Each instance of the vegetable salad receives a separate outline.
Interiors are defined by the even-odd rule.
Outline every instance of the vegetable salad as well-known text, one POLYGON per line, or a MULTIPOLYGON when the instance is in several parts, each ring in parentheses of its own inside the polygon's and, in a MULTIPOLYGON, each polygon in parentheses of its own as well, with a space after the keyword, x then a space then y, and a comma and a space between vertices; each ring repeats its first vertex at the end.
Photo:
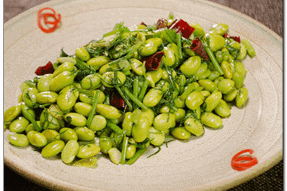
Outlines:
POLYGON ((44 66, 40 66, 35 72, 37 76, 31 80, 26 80, 20 87, 19 104, 8 108, 4 113, 4 128, 9 128, 10 132, 8 136, 9 143, 17 147, 24 147, 29 145, 38 148, 44 158, 59 156, 64 163, 69 165, 94 167, 98 164, 96 156, 100 154, 107 155, 114 164, 132 164, 145 153, 148 147, 157 147, 159 152, 161 147, 171 141, 178 140, 186 140, 193 136, 203 136, 205 128, 219 129, 223 127, 223 119, 231 116, 231 107, 244 107, 248 99, 248 91, 244 84, 245 76, 247 71, 242 63, 246 56, 253 57, 257 54, 248 40, 228 34, 229 26, 223 23, 216 24, 207 32, 197 23, 191 24, 170 14, 167 19, 160 19, 153 25, 140 24, 132 27, 127 27, 122 23, 118 23, 111 32, 104 34, 100 40, 92 40, 87 44, 76 49, 74 55, 69 55, 62 49, 55 63, 49 62, 44 66))

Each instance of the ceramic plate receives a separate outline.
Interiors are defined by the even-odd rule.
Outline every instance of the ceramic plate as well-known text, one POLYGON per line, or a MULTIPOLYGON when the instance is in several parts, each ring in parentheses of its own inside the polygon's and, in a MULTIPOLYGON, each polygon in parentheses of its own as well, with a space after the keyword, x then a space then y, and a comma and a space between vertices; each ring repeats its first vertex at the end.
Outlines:
POLYGON ((249 39, 257 52, 257 56, 253 59, 247 58, 244 63, 248 71, 245 84, 249 91, 249 101, 244 109, 232 108, 232 116, 224 120, 224 127, 219 130, 206 129, 204 136, 185 142, 175 141, 168 144, 168 148, 163 146, 161 152, 153 157, 146 158, 156 150, 150 150, 133 165, 115 165, 103 156, 98 161, 98 167, 94 169, 73 167, 66 165, 59 159, 44 159, 39 152, 35 152, 32 147, 17 148, 9 144, 7 138, 9 130, 4 131, 4 162, 9 166, 27 178, 51 189, 72 190, 210 190, 217 190, 230 188, 261 174, 282 160, 282 39, 266 27, 252 19, 231 9, 207 1, 193 0, 119 0, 115 1, 87 0, 63 0, 49 2, 33 8, 12 19, 4 25, 4 109, 17 104, 21 83, 25 80, 33 78, 35 69, 49 61, 55 62, 62 47, 69 54, 73 54, 76 48, 85 44, 111 30, 116 23, 123 22, 128 26, 141 23, 153 24, 160 18, 166 18, 170 13, 191 23, 200 23, 206 31, 215 23, 227 23, 230 28, 229 34, 249 39), (62 25, 55 32, 48 34, 42 32, 37 26, 37 11, 44 7, 51 7, 62 15, 62 25), (248 170, 239 172, 232 169, 230 164, 232 156, 244 149, 253 149, 259 163, 248 170))

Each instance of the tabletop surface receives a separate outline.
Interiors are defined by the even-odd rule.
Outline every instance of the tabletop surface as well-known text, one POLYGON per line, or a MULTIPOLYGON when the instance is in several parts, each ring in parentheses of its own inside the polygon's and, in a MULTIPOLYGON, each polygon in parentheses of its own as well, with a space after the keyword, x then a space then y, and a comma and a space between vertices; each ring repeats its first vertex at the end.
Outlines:
MULTIPOLYGON (((238 11, 258 21, 269 28, 281 37, 283 38, 283 0, 215 0, 208 0, 228 7, 238 11)), ((253 179, 234 188, 230 189, 230 191, 243 191, 247 190, 249 191, 274 190, 278 191, 283 190, 283 161, 281 161, 268 171, 253 179)), ((27 190, 31 191, 36 190, 48 190, 24 178, 16 173, 12 170, 5 166, 4 167, 4 191, 27 190)), ((48 1, 49 0, 4 0, 4 23, 8 21, 12 18, 29 9, 33 7, 48 1)))

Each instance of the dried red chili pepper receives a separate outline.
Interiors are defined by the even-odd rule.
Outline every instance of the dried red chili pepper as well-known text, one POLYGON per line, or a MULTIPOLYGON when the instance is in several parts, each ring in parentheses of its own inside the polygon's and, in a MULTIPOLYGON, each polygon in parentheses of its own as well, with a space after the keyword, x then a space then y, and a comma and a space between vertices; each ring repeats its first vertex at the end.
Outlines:
POLYGON ((148 26, 143 22, 141 22, 140 26, 141 25, 148 26))
POLYGON ((39 10, 37 16, 38 17, 37 20, 38 26, 43 32, 47 33, 51 33, 51 32, 55 31, 59 24, 61 20, 61 16, 59 13, 57 16, 55 10, 49 7, 46 7, 39 10), (43 13, 44 11, 52 11, 52 13, 43 13), (42 21, 41 23, 42 18, 45 25, 45 28, 42 23, 42 21), (54 21, 49 21, 48 18, 52 18, 53 20, 54 21), (57 17, 58 15, 58 19, 57 17))
POLYGON ((52 73, 54 72, 54 68, 52 62, 50 61, 44 66, 42 66, 38 67, 36 71, 35 72, 36 75, 42 75, 52 73))
POLYGON ((142 61, 143 63, 145 60, 145 67, 147 71, 153 70, 157 70, 159 68, 161 61, 162 57, 164 56, 164 52, 160 51, 159 51, 148 57, 143 58, 142 61))
POLYGON ((224 38, 230 38, 240 43, 241 42, 240 37, 241 36, 231 36, 226 33, 224 34, 224 38))
POLYGON ((202 43, 199 38, 198 36, 196 39, 192 41, 192 43, 190 47, 190 49, 196 53, 196 54, 200 55, 203 59, 208 60, 209 60, 209 56, 208 56, 206 51, 202 43))
POLYGON ((248 153, 253 154, 253 150, 251 149, 247 149, 239 152, 235 155, 234 156, 231 161, 231 165, 233 169, 239 171, 243 171, 257 164, 258 162, 257 158, 249 155, 250 156, 239 156, 243 154, 243 153, 250 152, 248 153))
POLYGON ((162 18, 163 19, 159 19, 157 22, 156 27, 158 29, 167 27, 168 23, 168 21, 167 20, 162 18))
POLYGON ((117 91, 113 91, 115 92, 112 92, 110 99, 110 104, 120 110, 122 110, 126 109, 126 111, 129 111, 129 108, 124 100, 121 96, 117 91))
POLYGON ((170 29, 175 29, 176 33, 180 33, 183 37, 188 39, 195 29, 192 27, 185 21, 181 19, 177 19, 173 21, 168 27, 170 29))

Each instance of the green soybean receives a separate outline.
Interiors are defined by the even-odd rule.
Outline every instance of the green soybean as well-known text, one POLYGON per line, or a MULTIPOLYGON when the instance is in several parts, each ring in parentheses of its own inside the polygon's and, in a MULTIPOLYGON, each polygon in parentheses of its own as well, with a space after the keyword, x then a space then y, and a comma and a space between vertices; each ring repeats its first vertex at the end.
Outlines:
POLYGON ((76 156, 79 158, 88 158, 94 156, 100 152, 100 147, 94 144, 87 144, 85 145, 81 145, 79 148, 78 152, 76 156))
POLYGON ((180 66, 180 70, 185 76, 189 77, 193 75, 198 72, 199 69, 201 65, 201 58, 198 56, 193 56, 191 57, 187 60, 180 66))
POLYGON ((79 145, 77 141, 75 140, 71 140, 67 142, 63 149, 61 153, 61 158, 64 163, 69 164, 74 160, 77 154, 79 149, 79 145))
POLYGON ((149 129, 149 133, 148 137, 151 141, 151 144, 155 146, 159 146, 163 144, 165 140, 165 135, 163 131, 160 131, 154 128, 155 127, 150 127, 149 129))
POLYGON ((214 92, 205 99, 206 106, 205 109, 206 112, 211 112, 219 103, 222 97, 222 93, 217 91, 215 92, 214 92))
POLYGON ((45 136, 41 133, 36 131, 31 130, 33 131, 29 131, 27 135, 27 137, 29 141, 30 144, 37 147, 43 147, 47 144, 47 140, 45 136))
POLYGON ((238 93, 235 100, 236 102, 236 106, 239 107, 243 106, 246 102, 248 98, 248 91, 246 87, 243 87, 239 89, 238 92, 238 93))
POLYGON ((59 140, 60 138, 60 134, 55 130, 47 129, 43 131, 42 134, 46 137, 47 141, 47 143, 49 143, 55 140, 59 140))
POLYGON ((233 80, 229 79, 222 79, 222 80, 218 82, 217 86, 219 91, 223 93, 224 94, 226 94, 230 92, 234 89, 235 82, 233 80))
POLYGON ((176 123, 175 121, 175 117, 174 114, 170 113, 162 113, 164 114, 160 114, 156 116, 153 122, 153 127, 156 129, 160 131, 165 131, 172 127, 174 127, 176 123))
POLYGON ((89 104, 82 102, 77 102, 76 104, 75 102, 74 109, 75 111, 80 114, 86 117, 88 117, 90 112, 92 108, 93 107, 89 104))
POLYGON ((76 140, 77 142, 78 138, 78 137, 76 133, 73 129, 69 128, 65 128, 67 127, 60 129, 59 133, 60 135, 60 139, 66 142, 68 142, 70 140, 76 140))
POLYGON ((21 133, 25 131, 26 128, 29 124, 30 123, 26 118, 22 117, 18 117, 18 118, 11 122, 11 124, 9 126, 10 131, 17 133, 21 133))
POLYGON ((74 79, 76 76, 78 72, 76 71, 77 72, 64 71, 55 77, 51 80, 49 86, 49 90, 54 92, 58 92, 64 88, 65 87, 74 83, 74 79))
POLYGON ((107 122, 106 118, 100 115, 94 115, 94 116, 91 123, 88 127, 90 129, 94 132, 99 131, 105 128, 107 123, 107 122))
POLYGON ((184 125, 185 129, 191 133, 196 136, 200 136, 204 133, 204 129, 200 121, 197 119, 193 117, 189 117, 184 121, 184 125))
POLYGON ((81 126, 85 126, 86 124, 87 119, 82 115, 77 113, 72 113, 74 112, 70 113, 69 113, 64 116, 65 120, 70 124, 74 126, 78 126, 77 127, 81 126))
POLYGON ((69 62, 65 62, 59 66, 53 73, 53 77, 54 77, 65 71, 67 71, 72 72, 75 68, 75 63, 69 62))
POLYGON ((48 91, 43 91, 45 92, 41 92, 36 95, 36 101, 41 104, 49 104, 53 103, 57 101, 58 94, 54 92, 48 91))
POLYGON ((221 118, 218 116, 212 113, 208 112, 204 112, 201 116, 201 122, 205 125, 212 128, 216 128, 214 129, 221 127, 223 122, 221 118))
POLYGON ((102 153, 103 152, 104 154, 108 154, 108 152, 112 147, 113 143, 112 145, 112 141, 111 138, 103 136, 103 137, 100 138, 99 143, 99 145, 102 153))
POLYGON ((57 99, 57 104, 62 111, 68 111, 73 108, 79 96, 79 92, 75 86, 76 85, 68 85, 60 91, 58 96, 57 99))
POLYGON ((40 76, 38 80, 37 87, 38 91, 40 92, 49 91, 49 87, 50 83, 53 78, 53 74, 45 74, 41 76, 40 76))
POLYGON ((14 133, 10 133, 8 136, 9 143, 18 147, 24 147, 29 145, 29 142, 27 136, 23 134, 14 133))
POLYGON ((197 91, 193 91, 195 92, 190 93, 188 97, 187 97, 185 101, 186 105, 189 109, 193 110, 197 108, 202 104, 203 104, 204 100, 204 96, 199 92, 197 91))
POLYGON ((86 127, 77 127, 73 130, 76 132, 77 136, 80 141, 90 141, 94 140, 95 136, 94 132, 86 127))
POLYGON ((90 55, 88 51, 83 47, 79 47, 81 48, 77 48, 75 52, 76 57, 82 60, 83 61, 88 61, 90 59, 90 55))
POLYGON ((92 74, 88 75, 81 80, 80 84, 83 89, 96 89, 100 87, 101 85, 101 76, 97 74, 92 74))
POLYGON ((176 138, 181 140, 185 140, 189 139, 191 135, 189 131, 188 131, 183 127, 177 127, 171 130, 171 134, 176 138))
POLYGON ((229 107, 225 101, 221 99, 218 104, 214 109, 215 113, 221 117, 226 117, 230 116, 231 112, 231 111, 229 107))
POLYGON ((21 114, 21 103, 20 103, 15 106, 13 106, 7 109, 4 113, 4 122, 10 122, 12 121, 21 114))
POLYGON ((98 56, 93 58, 92 58, 87 61, 87 64, 93 67, 97 70, 103 66, 103 65, 107 64, 110 60, 107 56, 98 56))
POLYGON ((59 140, 55 140, 48 144, 42 149, 41 153, 42 157, 48 158, 51 157, 55 156, 60 153, 63 149, 65 145, 65 143, 63 141, 59 140))

